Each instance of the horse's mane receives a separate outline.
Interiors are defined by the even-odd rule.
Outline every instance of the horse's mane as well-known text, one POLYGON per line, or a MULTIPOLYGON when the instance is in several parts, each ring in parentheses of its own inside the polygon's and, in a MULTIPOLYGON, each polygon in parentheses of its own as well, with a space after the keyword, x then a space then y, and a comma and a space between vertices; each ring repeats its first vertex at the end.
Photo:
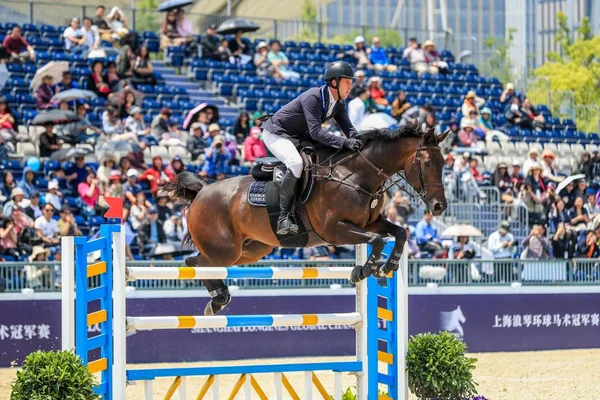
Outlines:
POLYGON ((365 141, 374 140, 378 140, 393 141, 400 138, 411 137, 421 137, 423 133, 419 130, 410 125, 406 125, 395 129, 378 129, 374 128, 362 131, 355 136, 356 139, 360 139, 365 141))

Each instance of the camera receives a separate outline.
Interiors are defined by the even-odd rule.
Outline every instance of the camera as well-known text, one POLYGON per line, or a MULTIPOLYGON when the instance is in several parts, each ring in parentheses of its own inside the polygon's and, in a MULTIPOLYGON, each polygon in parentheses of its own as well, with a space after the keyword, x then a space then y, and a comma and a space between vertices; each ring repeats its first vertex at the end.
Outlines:
POLYGON ((217 143, 216 146, 217 149, 221 149, 222 148, 222 144, 221 143, 217 143))

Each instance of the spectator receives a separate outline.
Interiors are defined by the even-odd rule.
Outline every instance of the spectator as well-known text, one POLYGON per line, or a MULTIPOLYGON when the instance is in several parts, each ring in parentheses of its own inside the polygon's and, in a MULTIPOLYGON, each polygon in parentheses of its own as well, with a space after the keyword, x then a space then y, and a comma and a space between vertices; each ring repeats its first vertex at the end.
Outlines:
POLYGON ((15 187, 11 192, 10 200, 5 203, 3 207, 3 216, 6 218, 10 218, 13 214, 13 209, 18 206, 20 211, 19 204, 23 201, 25 197, 25 193, 21 187, 15 187))
POLYGON ((42 210, 43 214, 35 220, 35 224, 36 236, 41 239, 42 243, 45 247, 51 247, 58 246, 60 243, 58 226, 57 221, 53 219, 53 217, 55 210, 53 204, 45 204, 42 210))
POLYGON ((330 260, 334 257, 331 256, 335 253, 335 246, 317 246, 304 250, 304 257, 309 260, 314 260, 319 261, 330 260))
POLYGON ((482 182, 483 177, 481 173, 479 171, 478 166, 479 161, 476 157, 471 157, 469 160, 469 171, 473 179, 478 183, 482 182))
POLYGON ((210 178, 216 180, 223 180, 225 177, 225 168, 231 159, 231 154, 226 149, 224 145, 224 140, 222 136, 216 135, 212 141, 211 145, 205 150, 205 163, 200 173, 201 176, 210 178))
POLYGON ((428 131, 432 129, 433 129, 436 136, 439 136, 441 133, 441 128, 436 118, 434 113, 427 113, 425 117, 425 119, 421 125, 421 129, 424 131, 428 131))
POLYGON ((244 157, 245 161, 252 164, 256 162, 257 159, 261 159, 267 157, 267 152, 266 147, 261 138, 261 129, 258 127, 253 127, 250 131, 250 135, 245 139, 244 144, 244 157))
POLYGON ((9 35, 5 35, 2 45, 10 58, 10 61, 24 62, 28 60, 35 60, 35 53, 33 48, 25 39, 22 35, 22 31, 20 26, 14 26, 9 35))
POLYGON ((29 166, 25 166, 23 170, 23 178, 18 182, 18 187, 22 189, 26 198, 30 198, 33 193, 37 193, 38 191, 37 185, 35 181, 35 172, 29 166))
POLYGON ((593 231, 590 231, 585 234, 581 234, 577 246, 578 251, 577 252, 576 257, 597 259, 600 258, 600 227, 596 227, 593 231))
MULTIPOLYGON (((537 148, 533 147, 529 149, 528 155, 528 159, 524 162, 523 167, 523 174, 528 176, 531 166, 535 164, 539 164, 538 160, 538 156, 539 154, 537 148)), ((541 169, 541 164, 540 167, 541 169)))
POLYGON ((475 147, 478 141, 478 137, 474 131, 474 125, 472 121, 463 118, 461 122, 461 130, 458 135, 459 139, 459 145, 462 147, 475 147))
POLYGON ((138 234, 138 241, 141 252, 147 256, 153 255, 157 248, 158 244, 163 244, 167 242, 167 238, 164 231, 163 224, 158 219, 158 214, 156 208, 150 207, 147 212, 148 219, 139 227, 138 234))
POLYGON ((42 79, 42 84, 37 88, 35 96, 37 100, 37 108, 42 110, 54 108, 54 104, 51 102, 51 98, 57 93, 54 85, 53 84, 53 77, 50 75, 45 75, 42 79))
POLYGON ((125 119, 132 114, 130 114, 130 109, 134 106, 136 105, 136 98, 134 92, 131 90, 126 90, 123 95, 124 100, 123 102, 119 107, 119 118, 124 119, 125 119))
POLYGON ((293 80, 299 80, 301 75, 297 73, 288 69, 289 61, 285 53, 280 51, 281 45, 278 40, 271 40, 271 48, 268 54, 268 61, 277 68, 280 74, 284 79, 293 80))
POLYGON ((53 131, 54 125, 51 123, 46 123, 44 126, 45 131, 40 135, 39 140, 40 144, 39 147, 39 151, 40 157, 49 157, 54 152, 61 149, 63 145, 59 144, 57 135, 55 135, 53 131))
POLYGON ((159 156, 154 156, 152 159, 152 166, 145 171, 140 175, 139 180, 145 180, 149 182, 150 188, 153 195, 157 194, 159 186, 173 181, 174 177, 168 169, 163 165, 162 158, 159 156))
POLYGON ((64 207, 60 212, 60 218, 57 223, 59 231, 59 236, 82 236, 82 232, 78 227, 74 217, 71 211, 68 207, 64 207))
POLYGON ((520 111, 522 115, 521 127, 527 129, 534 129, 540 130, 545 127, 545 120, 543 116, 537 112, 533 106, 528 98, 524 98, 520 111))
POLYGON ((480 115, 478 120, 479 126, 484 132, 486 135, 490 132, 495 130, 493 123, 492 115, 491 110, 487 107, 483 107, 480 111, 480 115))
POLYGON ((87 176, 88 172, 91 168, 85 165, 84 156, 76 156, 75 159, 75 164, 70 167, 65 171, 66 175, 66 180, 70 183, 72 187, 76 189, 80 183, 85 181, 87 176))
MULTIPOLYGON (((182 213, 178 211, 173 213, 168 219, 164 220, 164 232, 168 242, 181 244, 186 233, 182 222, 182 213)), ((160 221, 160 215, 159 218, 160 221)))
POLYGON ((521 189, 521 186, 523 186, 525 181, 524 175, 521 172, 521 165, 519 161, 515 159, 512 164, 512 168, 510 178, 513 190, 514 195, 517 195, 521 189))
MULTIPOLYGON (((168 168, 170 172, 171 175, 175 177, 177 175, 187 170, 187 168, 182 159, 179 155, 175 155, 172 159, 168 168)), ((159 210, 159 215, 160 213, 160 208, 159 210)))
POLYGON ((338 58, 342 58, 346 55, 350 55, 355 59, 356 63, 356 68, 360 70, 361 69, 373 69, 374 67, 369 57, 368 50, 365 44, 365 38, 362 36, 357 36, 354 40, 355 48, 345 53, 338 54, 338 58))
POLYGON ((233 129, 233 133, 239 143, 243 143, 246 137, 248 137, 250 130, 250 118, 248 112, 242 111, 239 115, 234 124, 233 129))
POLYGON ((243 31, 238 30, 233 38, 229 40, 228 46, 233 56, 242 64, 247 64, 251 59, 250 55, 250 51, 246 43, 243 39, 243 31))
POLYGON ((129 32, 127 25, 127 21, 124 17, 123 12, 117 7, 113 7, 107 17, 108 22, 111 28, 112 34, 111 36, 116 40, 119 40, 125 37, 129 32))
POLYGON ((40 207, 40 196, 38 192, 35 192, 31 194, 30 198, 30 202, 28 206, 24 208, 23 207, 23 212, 32 219, 34 220, 41 216, 42 215, 42 211, 40 207))
POLYGON ((396 118, 399 122, 401 120, 402 116, 407 110, 411 108, 411 104, 407 100, 405 91, 398 91, 396 97, 392 103, 392 116, 396 118))
POLYGON ((74 89, 79 89, 80 87, 78 83, 73 81, 72 79, 72 75, 70 71, 67 70, 62 73, 62 80, 56 84, 57 91, 60 92, 67 90, 74 89))
POLYGON ((381 85, 381 78, 375 76, 368 79, 367 83, 370 95, 376 104, 377 108, 382 111, 389 107, 389 103, 385 95, 386 95, 385 91, 381 85))
POLYGON ((200 43, 202 47, 202 53, 203 57, 212 59, 216 60, 220 60, 220 54, 216 53, 219 46, 219 40, 216 34, 216 30, 217 28, 215 24, 211 24, 208 28, 206 32, 202 37, 200 43))
POLYGON ((4 202, 11 197, 11 192, 16 186, 14 179, 14 175, 9 171, 5 171, 2 176, 2 182, 0 185, 0 197, 2 198, 2 202, 4 202))
POLYGON ((257 45, 254 57, 253 62, 256 68, 256 72, 258 76, 271 76, 278 81, 283 78, 279 71, 277 67, 270 62, 268 58, 269 50, 266 42, 262 41, 257 45))
POLYGON ((369 98, 369 93, 367 89, 361 88, 356 94, 358 95, 348 103, 348 116, 352 124, 356 129, 360 130, 360 125, 366 114, 366 110, 365 101, 369 98))
POLYGON ((148 208, 146 205, 147 201, 144 192, 139 192, 135 198, 135 203, 132 205, 129 217, 129 219, 131 226, 134 231, 138 231, 138 230, 141 225, 147 218, 147 212, 148 208))
POLYGON ((412 213, 414 211, 411 205, 410 200, 407 196, 404 196, 402 192, 399 190, 395 192, 390 201, 389 206, 393 206, 395 208, 397 216, 398 216, 398 220, 401 224, 405 224, 407 222, 408 218, 412 213))
POLYGON ((565 207, 565 204, 563 200, 559 198, 552 205, 552 210, 549 215, 550 219, 550 224, 549 224, 551 232, 556 232, 560 223, 568 227, 570 224, 570 219, 569 214, 565 207))
POLYGON ((99 186, 99 182, 94 171, 91 168, 87 173, 85 181, 80 183, 77 187, 77 190, 83 203, 82 212, 86 215, 96 215, 101 214, 102 207, 98 204, 101 198, 99 186))
POLYGON ((178 31, 177 23, 177 19, 176 12, 172 10, 172 11, 167 12, 165 19, 161 27, 160 45, 161 49, 165 50, 169 47, 177 47, 182 45, 186 43, 187 39, 181 36, 178 31))
POLYGON ((132 205, 136 204, 137 195, 143 191, 142 187, 137 181, 139 173, 135 168, 131 168, 126 171, 127 180, 123 187, 123 189, 125 200, 125 206, 131 208, 132 205))
POLYGON ((449 72, 447 62, 441 60, 439 53, 437 51, 435 43, 431 40, 427 40, 423 45, 423 52, 426 64, 428 64, 430 73, 435 74, 439 73, 446 74, 449 72))
POLYGON ((544 179, 556 182, 560 182, 563 178, 558 176, 556 169, 553 164, 556 158, 556 157, 552 151, 548 149, 543 151, 541 156, 542 160, 541 167, 542 165, 542 175, 544 179))
POLYGON ((535 224, 543 223, 544 219, 543 212, 544 211, 542 194, 546 191, 546 186, 543 181, 541 174, 541 167, 538 163, 534 163, 529 170, 528 175, 525 181, 525 201, 529 214, 529 220, 532 225, 535 224))
POLYGON ((85 103, 79 103, 76 110, 79 121, 71 123, 63 127, 63 133, 62 140, 71 144, 86 143, 95 144, 97 137, 104 133, 101 130, 93 125, 87 116, 87 113, 90 107, 85 103), (93 134, 88 134, 88 130, 92 130, 93 134))
POLYGON ((600 206, 596 201, 596 193, 592 190, 592 191, 587 193, 586 196, 586 202, 584 207, 590 219, 590 220, 594 220, 596 216, 600 215, 600 206))
POLYGON ((528 237, 524 239, 523 244, 524 250, 521 256, 522 259, 536 259, 540 260, 549 258, 550 245, 548 240, 545 236, 545 229, 543 225, 534 225, 528 237))
POLYGON ((110 92, 110 88, 107 83, 104 79, 103 70, 104 66, 102 61, 98 60, 94 60, 91 69, 92 73, 88 78, 87 88, 95 93, 100 97, 107 98, 110 92))
POLYGON ((469 243, 469 237, 465 236, 458 236, 456 241, 451 246, 448 253, 448 258, 458 260, 466 260, 475 258, 476 254, 476 251, 473 245, 469 243))
POLYGON ((140 48, 136 59, 133 66, 134 80, 136 84, 156 85, 156 79, 153 74, 153 68, 148 49, 147 45, 143 44, 140 48))
POLYGON ((582 156, 581 160, 579 163, 577 172, 580 174, 584 174, 585 176, 585 180, 589 182, 593 182, 593 174, 592 176, 593 168, 593 162, 590 154, 586 152, 582 156))
POLYGON ((489 237, 488 242, 488 247, 495 259, 511 259, 516 249, 516 242, 514 237, 511 232, 510 223, 507 221, 502 221, 497 231, 493 232, 489 237))
POLYGON ((59 182, 56 180, 50 180, 48 183, 48 191, 45 195, 44 200, 44 204, 52 204, 56 210, 60 211, 62 208, 62 203, 63 199, 62 194, 59 190, 59 182))
POLYGON ((429 211, 425 211, 423 218, 416 226, 416 237, 417 243, 420 249, 427 252, 434 253, 442 249, 441 241, 440 241, 437 230, 433 225, 432 222, 433 217, 429 211))
POLYGON ((110 92, 115 94, 123 90, 123 82, 117 72, 117 67, 115 62, 111 61, 107 64, 106 73, 103 80, 107 83, 110 89, 110 92))
POLYGON ((501 95, 500 97, 500 101, 502 105, 505 109, 509 107, 513 102, 513 97, 518 97, 514 89, 514 84, 512 83, 507 83, 504 90, 501 95))
POLYGON ((171 116, 171 112, 167 107, 163 107, 157 115, 153 119, 151 125, 151 134, 156 138, 161 137, 163 133, 167 132, 169 128, 168 122, 171 116))
POLYGON ((220 43, 219 41, 219 46, 216 51, 214 57, 218 57, 218 61, 224 62, 228 62, 232 64, 236 63, 235 62, 235 59, 230 49, 229 48, 229 41, 225 38, 221 38, 220 43))
POLYGON ((83 25, 80 30, 82 37, 82 42, 81 46, 85 49, 95 49, 99 47, 100 41, 100 37, 96 27, 92 25, 92 20, 88 17, 83 18, 83 25))
POLYGON ((176 13, 177 21, 177 31, 181 37, 185 40, 184 44, 191 44, 194 40, 194 32, 192 24, 185 16, 185 12, 183 8, 179 8, 176 13))
POLYGON ((482 107, 485 102, 485 100, 481 98, 477 97, 475 91, 470 90, 466 95, 465 99, 461 108, 462 115, 466 118, 470 118, 471 111, 475 111, 477 116, 479 115, 479 111, 480 107, 482 107))
MULTIPOLYGON (((30 265, 25 265, 23 270, 29 287, 34 289, 43 288, 49 288, 50 284, 50 269, 47 265, 41 266, 28 264, 30 265)), ((34 246, 31 255, 27 258, 31 262, 42 262, 47 261, 51 251, 41 246, 34 246)))
POLYGON ((523 116, 521 112, 521 106, 520 99, 514 95, 512 98, 512 103, 508 107, 505 113, 505 117, 508 123, 514 126, 520 126, 526 129, 531 129, 526 126, 529 126, 526 121, 522 124, 523 120, 523 116))
POLYGON ((71 20, 70 26, 66 28, 62 35, 64 40, 65 44, 64 43, 65 50, 76 53, 82 52, 85 49, 83 45, 87 39, 84 38, 79 25, 79 18, 73 17, 71 20))
POLYGON ((507 191, 511 191, 512 187, 510 176, 508 172, 508 168, 506 164, 502 162, 498 164, 496 168, 492 177, 492 185, 498 188, 501 194, 505 194, 507 191))
POLYGON ((569 183, 559 194, 564 202, 567 209, 568 210, 572 208, 576 197, 576 193, 575 184, 574 182, 569 182, 569 183))
POLYGON ((365 80, 365 72, 361 70, 357 70, 354 75, 355 76, 355 80, 354 80, 352 89, 348 98, 348 101, 350 101, 356 97, 359 90, 363 89, 368 89, 365 80))
POLYGON ((114 40, 112 37, 112 32, 108 24, 104 18, 105 12, 105 8, 102 4, 96 7, 95 17, 93 20, 93 25, 97 27, 98 33, 103 41, 113 42, 114 40))
POLYGON ((124 130, 124 126, 123 121, 119 118, 117 110, 111 105, 106 108, 102 115, 101 122, 102 120, 102 129, 103 133, 112 138, 115 135, 119 135, 123 134, 124 130))
POLYGON ((413 229, 410 225, 406 224, 403 225, 407 235, 407 243, 408 257, 412 259, 416 259, 421 258, 421 253, 418 245, 417 244, 416 240, 412 234, 413 230, 413 229))
POLYGON ((410 63, 413 70, 421 74, 424 73, 430 73, 434 74, 439 72, 435 69, 430 68, 425 57, 424 51, 419 44, 416 38, 410 38, 408 47, 404 50, 402 58, 406 59, 410 63))
POLYGON ((4 256, 8 255, 13 257, 18 260, 22 257, 28 254, 28 250, 32 250, 19 245, 18 228, 11 217, 8 218, 4 218, 1 222, 2 226, 0 230, 0 254, 4 256))
POLYGON ((165 133, 163 133, 160 139, 159 144, 166 147, 179 146, 185 147, 185 141, 187 138, 187 133, 184 133, 179 130, 179 123, 174 120, 169 122, 169 130, 165 133))
POLYGON ((428 113, 433 113, 434 111, 433 107, 429 104, 424 104, 419 106, 415 105, 403 113, 400 121, 399 125, 403 126, 408 125, 412 125, 413 121, 416 119, 420 127, 424 121, 428 113))
POLYGON ((193 161, 202 160, 204 153, 205 149, 207 145, 203 138, 202 123, 196 122, 192 124, 190 129, 191 133, 187 140, 186 148, 191 154, 191 160, 193 161))
POLYGON ((173 213, 172 204, 168 204, 169 200, 169 196, 163 191, 159 191, 156 197, 156 208, 158 212, 158 219, 161 221, 166 221, 170 218, 173 213))
POLYGON ((397 66, 390 63, 390 62, 381 45, 381 40, 377 37, 372 37, 372 43, 369 50, 369 54, 370 60, 374 68, 379 71, 384 70, 391 72, 397 72, 397 66))
POLYGON ((14 137, 15 133, 14 130, 16 121, 12 112, 8 106, 8 102, 6 97, 0 96, 0 132, 7 134, 5 135, 1 135, 7 139, 14 137), (1 132, 3 131, 9 131, 7 132, 1 132))
MULTIPOLYGON (((129 152, 127 156, 129 160, 132 167, 141 170, 146 170, 149 166, 145 163, 144 150, 149 147, 147 143, 143 138, 151 137, 148 135, 141 138, 138 144, 138 148, 133 150, 134 151, 129 152)), ((152 139, 157 140, 153 136, 152 139)))
POLYGON ((117 69, 117 74, 121 79, 130 80, 133 78, 133 67, 135 59, 135 55, 133 49, 128 45, 124 45, 121 49, 116 61, 117 69))
POLYGON ((105 154, 102 160, 101 164, 96 172, 98 179, 100 183, 107 184, 109 181, 112 171, 116 169, 116 161, 115 157, 111 154, 105 154))
POLYGON ((564 223, 559 223, 557 228, 552 238, 552 254, 554 258, 559 258, 567 260, 571 260, 575 255, 577 241, 576 235, 566 227, 564 223))
POLYGON ((584 204, 583 198, 578 196, 574 202, 573 209, 569 210, 568 214, 570 221, 570 229, 578 231, 587 231, 588 226, 590 219, 584 204))

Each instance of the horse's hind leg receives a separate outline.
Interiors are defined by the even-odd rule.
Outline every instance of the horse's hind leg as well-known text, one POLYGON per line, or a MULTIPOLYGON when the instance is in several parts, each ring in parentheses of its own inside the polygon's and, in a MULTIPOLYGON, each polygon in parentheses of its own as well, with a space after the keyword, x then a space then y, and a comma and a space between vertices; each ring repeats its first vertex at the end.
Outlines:
POLYGON ((273 246, 256 241, 252 240, 249 240, 243 243, 241 257, 234 263, 237 265, 253 263, 258 261, 268 254, 273 250, 273 246))

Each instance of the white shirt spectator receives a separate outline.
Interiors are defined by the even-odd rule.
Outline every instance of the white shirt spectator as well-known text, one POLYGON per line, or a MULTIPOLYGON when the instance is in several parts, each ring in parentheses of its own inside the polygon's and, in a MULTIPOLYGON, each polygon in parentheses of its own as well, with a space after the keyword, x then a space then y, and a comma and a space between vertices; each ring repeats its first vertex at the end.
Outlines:
POLYGON ((97 31, 97 27, 93 26, 91 26, 90 31, 86 30, 84 25, 80 30, 81 35, 86 38, 86 40, 84 44, 88 46, 90 48, 97 48, 100 42, 100 38, 99 35, 97 31))
POLYGON ((512 248, 513 250, 514 237, 511 233, 507 232, 503 235, 498 231, 494 231, 490 236, 488 240, 488 246, 489 250, 493 253, 495 259, 512 258, 513 254, 512 248), (506 242, 510 243, 507 247, 502 244, 506 242))
POLYGON ((420 48, 413 48, 409 46, 409 47, 405 48, 402 58, 404 58, 408 60, 411 64, 420 63, 425 63, 426 61, 423 50, 420 48))
POLYGON ((52 204, 55 208, 55 209, 60 211, 62 207, 61 196, 60 196, 56 193, 47 192, 45 195, 45 204, 49 204, 48 203, 52 204))
POLYGON ((71 49, 74 45, 75 44, 71 41, 66 39, 69 37, 81 37, 82 33, 80 29, 74 29, 70 26, 64 30, 63 36, 65 44, 65 48, 67 51, 71 49))
POLYGON ((137 231, 140 226, 141 226, 142 222, 139 217, 146 212, 136 205, 131 206, 130 215, 130 220, 131 226, 133 230, 137 231))
POLYGON ((348 115, 350 120, 352 124, 355 128, 359 129, 360 124, 365 116, 366 111, 366 107, 364 102, 359 96, 349 102, 348 107, 348 115))
POLYGON ((52 218, 48 221, 43 215, 35 220, 34 226, 37 231, 37 229, 41 230, 42 235, 48 237, 57 237, 59 232, 57 221, 52 218))

